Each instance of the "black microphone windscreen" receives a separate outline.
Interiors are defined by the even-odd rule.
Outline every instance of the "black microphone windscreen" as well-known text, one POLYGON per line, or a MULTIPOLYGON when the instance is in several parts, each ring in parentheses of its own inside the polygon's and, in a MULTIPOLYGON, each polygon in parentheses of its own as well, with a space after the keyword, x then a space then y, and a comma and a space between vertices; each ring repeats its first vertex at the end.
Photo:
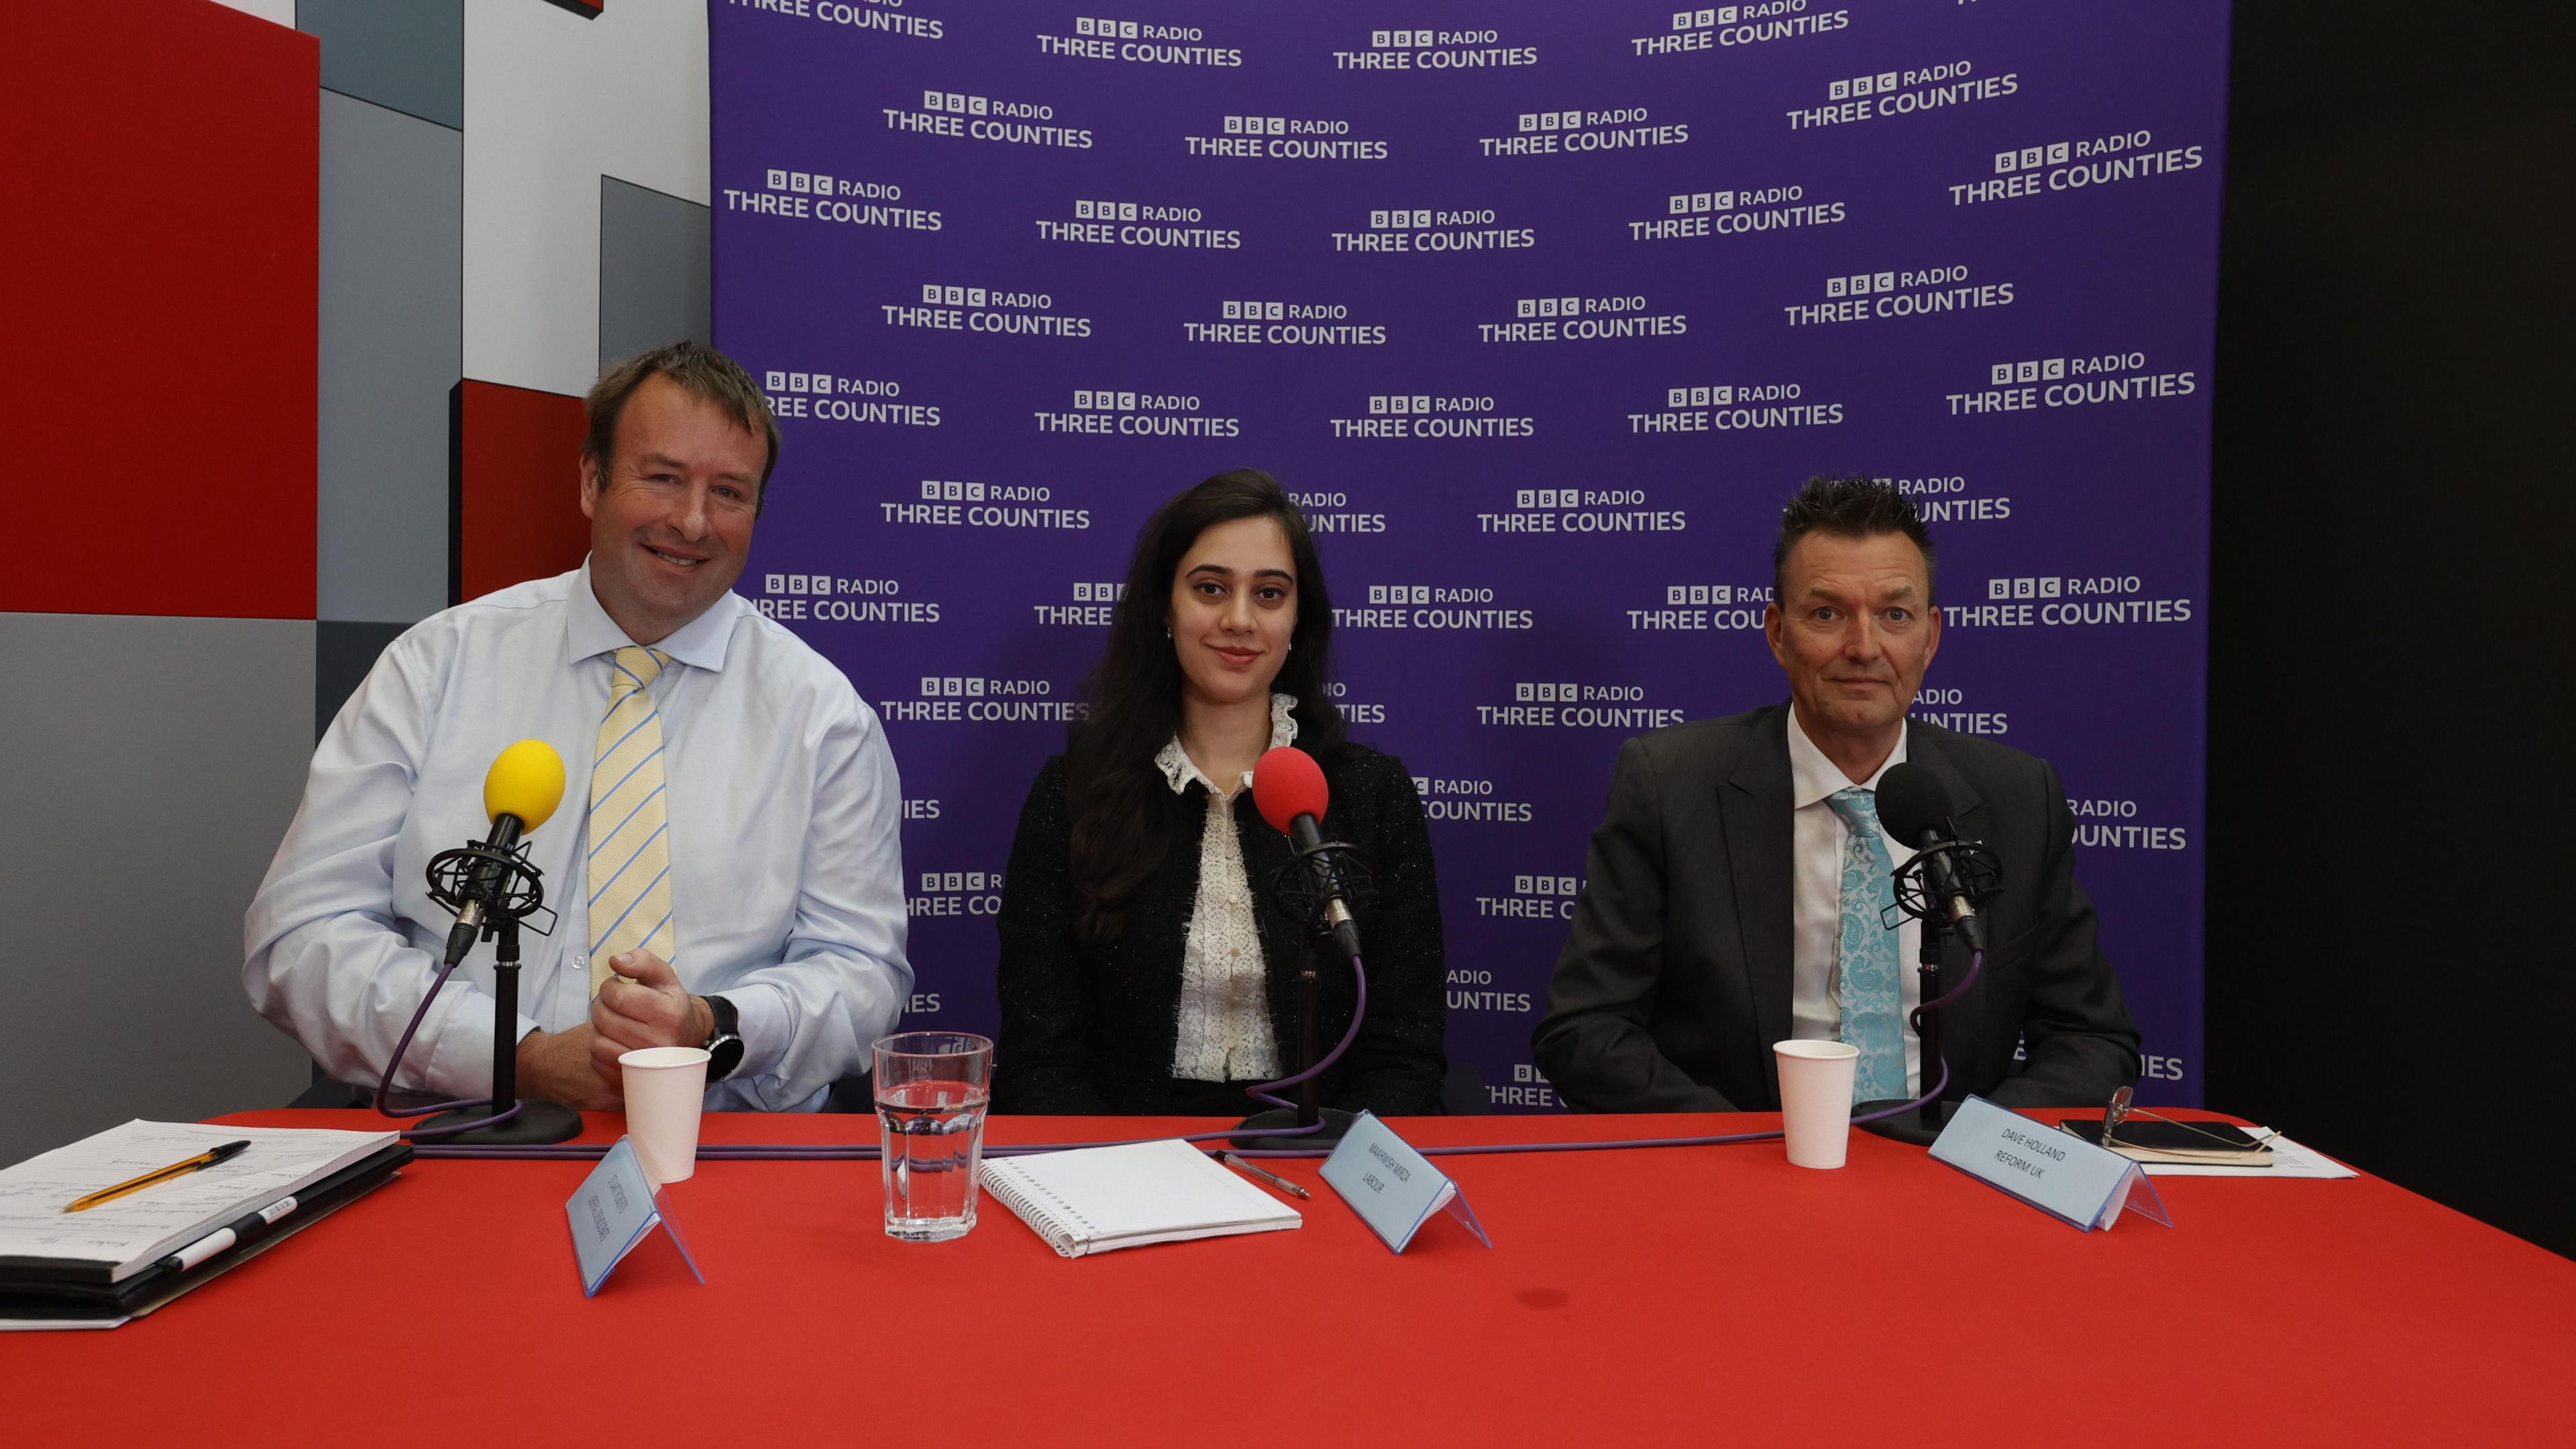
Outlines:
POLYGON ((1948 792, 1939 777, 1923 765, 1905 761, 1885 770, 1876 788, 1875 806, 1884 834, 1918 849, 1927 830, 1947 836, 1952 807, 1948 792))

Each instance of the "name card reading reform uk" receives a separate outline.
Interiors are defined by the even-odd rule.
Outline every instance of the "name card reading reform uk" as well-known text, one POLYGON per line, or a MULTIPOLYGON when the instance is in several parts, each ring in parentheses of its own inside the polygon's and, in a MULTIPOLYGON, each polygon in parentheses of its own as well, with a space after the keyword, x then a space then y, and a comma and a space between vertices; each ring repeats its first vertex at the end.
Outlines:
POLYGON ((2140 1164, 2120 1154, 2052 1129, 1972 1094, 1964 1100, 1930 1149, 1931 1156, 2082 1230, 2107 1229, 2115 1225, 2124 1207, 2166 1227, 2173 1222, 2140 1164))
POLYGON ((1361 1110, 1320 1171, 1322 1176, 1394 1253, 1402 1253, 1428 1218, 1445 1207, 1487 1248, 1492 1242, 1455 1184, 1370 1112, 1361 1110))
POLYGON ((565 1205, 585 1297, 594 1296, 620 1262, 658 1226, 665 1230, 699 1284, 705 1283, 661 1189, 645 1173, 629 1139, 622 1136, 565 1205))

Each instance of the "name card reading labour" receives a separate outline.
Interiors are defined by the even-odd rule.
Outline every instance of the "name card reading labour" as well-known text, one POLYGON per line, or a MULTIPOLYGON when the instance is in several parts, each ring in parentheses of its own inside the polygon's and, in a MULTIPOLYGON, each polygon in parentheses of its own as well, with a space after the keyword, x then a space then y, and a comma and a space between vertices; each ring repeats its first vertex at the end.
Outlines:
POLYGON ((1393 1252, 1402 1253, 1430 1215, 1445 1208, 1488 1248, 1492 1242, 1455 1184, 1375 1116, 1365 1110, 1360 1112, 1324 1165, 1320 1173, 1393 1252))
POLYGON ((1930 1150, 1933 1157, 2084 1231, 2113 1227, 2125 1207, 2167 1227, 2172 1220, 2139 1164, 2122 1155, 2052 1129, 1972 1094, 1963 1101, 1930 1150))
POLYGON ((700 1285, 705 1281, 669 1209, 668 1200, 643 1169, 629 1138, 622 1136, 565 1205, 585 1297, 594 1296, 620 1262, 658 1226, 663 1228, 700 1285))

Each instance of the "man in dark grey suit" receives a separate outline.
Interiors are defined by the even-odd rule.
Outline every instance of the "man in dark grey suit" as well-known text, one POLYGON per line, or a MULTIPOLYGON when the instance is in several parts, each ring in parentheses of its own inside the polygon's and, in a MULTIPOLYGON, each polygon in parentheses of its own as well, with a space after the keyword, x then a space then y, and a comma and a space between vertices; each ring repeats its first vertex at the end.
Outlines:
MULTIPOLYGON (((1983 908, 1991 950, 1976 986, 1940 1013, 1951 1100, 1973 1092, 2006 1105, 2096 1105, 2137 1078, 2139 1036, 2096 939, 2095 911, 2072 873, 2072 815, 2056 773, 2043 759, 1906 718, 1940 638, 1931 542, 1910 501, 1887 484, 1856 476, 1812 479, 1784 511, 1765 633, 1790 682, 1790 703, 1652 732, 1627 742, 1618 759, 1605 819, 1590 842, 1586 885, 1533 1042, 1537 1065, 1571 1106, 1602 1111, 1777 1110, 1775 1042, 1798 1037, 1843 1039, 1861 1047, 1856 1099, 1914 1097, 1939 1077, 1903 1016, 1917 1003, 1917 923, 1883 929, 1887 870, 1913 853, 1877 829, 1873 788, 1886 767, 1910 759, 1945 784, 1962 838, 1984 841, 2002 862, 2003 893, 1983 908)), ((1964 980, 1967 957, 1954 938, 1947 945, 1944 982, 1964 980)))

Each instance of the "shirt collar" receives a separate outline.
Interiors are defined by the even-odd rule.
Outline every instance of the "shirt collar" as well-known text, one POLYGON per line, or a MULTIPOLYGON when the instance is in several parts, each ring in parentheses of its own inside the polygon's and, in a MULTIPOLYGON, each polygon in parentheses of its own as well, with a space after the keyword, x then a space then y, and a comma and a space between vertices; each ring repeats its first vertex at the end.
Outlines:
MULTIPOLYGON (((1787 739, 1793 786, 1793 809, 1803 809, 1853 785, 1843 771, 1806 735, 1794 705, 1785 712, 1787 739)), ((1910 721, 1901 724, 1898 742, 1878 771, 1861 787, 1874 790, 1888 767, 1907 761, 1910 721)))
MULTIPOLYGON (((747 603, 729 589, 697 617, 650 647, 684 664, 718 673, 723 668, 734 624, 747 603)), ((576 663, 635 644, 605 611, 594 592, 590 559, 586 556, 569 592, 566 630, 568 662, 576 663)))
MULTIPOLYGON (((1183 794, 1190 783, 1196 782, 1213 795, 1230 797, 1235 791, 1221 790, 1209 781, 1190 758, 1177 735, 1156 755, 1155 762, 1175 794, 1183 794)), ((1272 729, 1268 748, 1276 749, 1292 744, 1297 737, 1298 726, 1293 714, 1298 700, 1282 692, 1270 695, 1272 729)), ((1253 782, 1252 771, 1244 771, 1236 789, 1247 787, 1253 782)))

